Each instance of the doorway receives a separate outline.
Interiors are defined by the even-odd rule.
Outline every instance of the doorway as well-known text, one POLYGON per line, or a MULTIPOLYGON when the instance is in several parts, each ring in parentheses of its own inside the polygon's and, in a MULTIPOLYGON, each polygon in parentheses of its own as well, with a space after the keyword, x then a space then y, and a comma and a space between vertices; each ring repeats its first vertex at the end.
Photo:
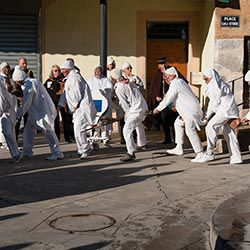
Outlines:
POLYGON ((146 79, 147 99, 149 99, 148 91, 150 90, 150 84, 153 77, 157 69, 157 60, 158 58, 166 56, 168 60, 170 66, 174 66, 180 71, 183 76, 187 77, 188 50, 188 32, 189 22, 147 22, 147 45, 146 68, 146 79))
MULTIPOLYGON (((246 74, 249 69, 250 71, 250 36, 246 36, 245 38, 244 36, 244 67, 243 71, 244 75, 246 74)), ((244 103, 243 108, 249 108, 249 104, 250 90, 248 83, 244 81, 243 90, 243 101, 244 103)))

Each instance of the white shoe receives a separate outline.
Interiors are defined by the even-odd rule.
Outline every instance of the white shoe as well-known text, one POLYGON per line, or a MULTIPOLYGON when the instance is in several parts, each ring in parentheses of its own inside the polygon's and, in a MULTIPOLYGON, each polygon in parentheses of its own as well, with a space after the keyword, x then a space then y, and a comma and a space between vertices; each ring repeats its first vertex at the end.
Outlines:
POLYGON ((241 164, 242 163, 242 159, 240 158, 231 158, 230 160, 230 164, 241 164))
POLYGON ((203 155, 204 156, 195 162, 203 163, 214 160, 214 154, 213 153, 211 154, 206 153, 203 155))
POLYGON ((64 158, 64 154, 62 152, 55 154, 56 153, 52 153, 50 156, 45 159, 51 161, 59 160, 64 158))
POLYGON ((89 157, 90 155, 91 150, 87 150, 89 151, 85 152, 82 154, 81 155, 80 159, 85 159, 89 157))
POLYGON ((195 158, 190 161, 194 163, 199 163, 199 162, 205 155, 205 153, 204 152, 201 152, 197 153, 197 154, 195 158))
POLYGON ((183 155, 183 149, 179 148, 175 148, 177 147, 174 148, 170 150, 167 150, 168 155, 169 154, 176 155, 180 156, 183 155))

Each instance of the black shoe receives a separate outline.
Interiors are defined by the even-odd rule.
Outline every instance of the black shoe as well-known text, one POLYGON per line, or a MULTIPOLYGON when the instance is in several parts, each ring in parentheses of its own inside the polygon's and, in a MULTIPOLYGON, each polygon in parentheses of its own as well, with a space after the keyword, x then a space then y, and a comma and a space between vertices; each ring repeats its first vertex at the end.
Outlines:
POLYGON ((170 140, 165 140, 161 143, 164 144, 171 144, 173 142, 170 140))
POLYGON ((121 140, 120 143, 121 144, 125 145, 126 144, 125 140, 121 140))
POLYGON ((134 152, 132 155, 127 153, 126 155, 121 158, 120 157, 120 161, 125 162, 127 162, 135 160, 135 157, 136 159, 134 152))

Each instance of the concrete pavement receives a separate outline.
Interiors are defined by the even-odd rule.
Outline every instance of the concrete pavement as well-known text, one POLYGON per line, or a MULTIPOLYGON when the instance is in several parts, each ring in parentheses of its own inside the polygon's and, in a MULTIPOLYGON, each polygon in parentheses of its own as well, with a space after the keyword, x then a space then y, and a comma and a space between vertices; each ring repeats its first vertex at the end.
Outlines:
POLYGON ((187 148, 183 157, 166 155, 167 147, 160 144, 158 132, 148 132, 149 148, 146 152, 138 152, 136 161, 127 164, 119 162, 119 158, 125 151, 124 146, 120 146, 115 140, 111 148, 102 148, 94 153, 88 160, 80 160, 75 157, 75 144, 68 144, 62 143, 61 147, 65 155, 65 160, 53 162, 44 161, 50 150, 41 137, 37 138, 33 159, 23 161, 16 165, 9 165, 7 158, 9 157, 6 151, 0 149, 0 249, 148 249, 165 249, 169 250, 186 249, 210 249, 209 240, 209 224, 213 210, 223 201, 235 195, 246 191, 250 182, 250 153, 245 151, 243 156, 244 162, 240 165, 228 165, 229 159, 226 154, 216 156, 216 160, 210 163, 198 164, 191 163, 190 159, 194 157, 192 150, 187 148))

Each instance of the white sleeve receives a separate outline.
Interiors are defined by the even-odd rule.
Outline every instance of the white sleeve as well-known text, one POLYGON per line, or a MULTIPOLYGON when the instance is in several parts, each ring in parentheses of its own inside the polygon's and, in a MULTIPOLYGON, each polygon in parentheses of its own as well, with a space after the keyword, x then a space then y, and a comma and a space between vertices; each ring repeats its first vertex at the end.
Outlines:
POLYGON ((32 82, 29 81, 25 83, 25 87, 23 91, 23 99, 21 107, 18 110, 18 115, 19 117, 25 115, 23 114, 27 113, 32 103, 34 94, 34 91, 32 82))
POLYGON ((119 100, 119 103, 125 113, 128 113, 130 108, 129 104, 127 100, 127 97, 124 91, 123 87, 119 86, 118 85, 115 89, 115 92, 119 100))
POLYGON ((171 104, 172 103, 174 102, 177 97, 178 93, 178 91, 177 86, 173 86, 171 82, 168 92, 165 94, 164 98, 156 108, 157 110, 161 111, 171 104))
POLYGON ((0 117, 2 116, 5 110, 6 104, 6 97, 4 93, 5 93, 5 89, 3 88, 5 88, 3 84, 2 83, 1 81, 0 83, 0 117))

